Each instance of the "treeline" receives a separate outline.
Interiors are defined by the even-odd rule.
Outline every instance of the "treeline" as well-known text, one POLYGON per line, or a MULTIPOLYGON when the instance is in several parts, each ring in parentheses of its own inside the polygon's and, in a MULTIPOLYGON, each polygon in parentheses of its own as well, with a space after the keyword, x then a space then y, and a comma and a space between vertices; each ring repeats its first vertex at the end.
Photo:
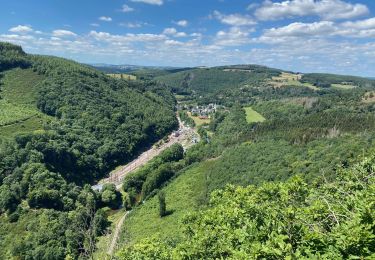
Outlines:
POLYGON ((20 46, 17 46, 12 44, 0 42, 0 72, 9 69, 17 67, 25 68, 29 66, 30 66, 30 61, 26 58, 26 54, 22 49, 20 46))
POLYGON ((149 238, 134 245, 130 245, 122 249, 118 254, 118 259, 145 259, 149 258, 166 259, 219 259, 223 258, 240 259, 267 259, 306 258, 339 259, 372 258, 375 254, 375 207, 375 200, 373 194, 375 187, 375 180, 373 172, 375 157, 370 157, 348 169, 338 169, 336 179, 332 182, 327 182, 323 179, 317 181, 313 184, 308 184, 298 177, 291 178, 286 183, 266 183, 258 187, 253 186, 243 187, 229 186, 212 194, 208 209, 186 216, 183 222, 184 228, 184 238, 176 244, 171 244, 156 238, 149 238))
POLYGON ((375 80, 360 77, 343 75, 328 74, 320 73, 310 73, 308 74, 304 74, 301 79, 301 82, 306 83, 310 83, 314 85, 315 86, 323 88, 327 88, 331 87, 332 84, 347 84, 361 87, 365 88, 369 88, 373 89, 375 86, 375 80))

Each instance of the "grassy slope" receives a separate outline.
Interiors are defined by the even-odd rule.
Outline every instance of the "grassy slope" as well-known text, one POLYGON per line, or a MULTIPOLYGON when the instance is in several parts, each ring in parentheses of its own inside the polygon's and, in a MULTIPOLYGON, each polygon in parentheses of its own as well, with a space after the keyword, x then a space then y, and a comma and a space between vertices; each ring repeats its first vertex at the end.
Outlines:
POLYGON ((42 129, 43 123, 48 118, 38 110, 36 106, 36 97, 38 84, 44 80, 44 77, 37 74, 30 69, 14 69, 3 73, 0 86, 1 90, 0 94, 2 98, 0 101, 0 139, 8 139, 13 137, 18 134, 42 129))
POLYGON ((262 122, 266 120, 263 116, 254 110, 250 107, 244 107, 246 114, 246 119, 248 123, 258 122, 262 122))
POLYGON ((206 199, 206 177, 205 173, 215 161, 206 161, 190 168, 184 172, 166 187, 164 188, 166 195, 167 209, 173 213, 163 218, 159 217, 159 207, 157 195, 150 199, 131 213, 125 223, 122 236, 123 241, 134 243, 142 239, 150 237, 154 235, 160 236, 164 239, 178 239, 182 231, 180 227, 180 223, 182 219, 186 214, 199 208, 206 199))

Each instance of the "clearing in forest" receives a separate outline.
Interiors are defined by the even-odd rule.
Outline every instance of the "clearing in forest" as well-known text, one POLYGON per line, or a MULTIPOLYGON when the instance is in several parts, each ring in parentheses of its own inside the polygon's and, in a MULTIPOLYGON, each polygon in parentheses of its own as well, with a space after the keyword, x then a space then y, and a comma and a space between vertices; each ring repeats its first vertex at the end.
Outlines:
POLYGON ((108 76, 119 79, 132 80, 136 80, 137 78, 136 76, 128 74, 119 73, 117 74, 107 74, 108 76))
POLYGON ((18 134, 30 132, 43 129, 43 123, 50 118, 38 110, 36 103, 37 103, 36 98, 39 84, 44 80, 44 77, 31 70, 33 69, 17 69, 10 70, 2 73, 2 77, 0 81, 0 133, 1 139, 8 139, 13 137, 18 134))
POLYGON ((295 86, 306 87, 314 90, 318 90, 319 89, 315 86, 309 83, 303 83, 300 81, 302 77, 302 74, 296 74, 284 72, 282 72, 279 76, 275 77, 272 77, 272 80, 268 82, 275 87, 279 88, 287 86, 295 86))
POLYGON ((246 113, 246 119, 248 123, 258 122, 262 122, 266 120, 263 116, 254 110, 250 107, 245 107, 244 109, 246 113))
POLYGON ((210 119, 210 118, 201 117, 197 116, 194 116, 190 113, 192 112, 187 112, 188 116, 192 118, 194 120, 195 124, 197 127, 202 125, 205 124, 209 124, 211 120, 210 119))

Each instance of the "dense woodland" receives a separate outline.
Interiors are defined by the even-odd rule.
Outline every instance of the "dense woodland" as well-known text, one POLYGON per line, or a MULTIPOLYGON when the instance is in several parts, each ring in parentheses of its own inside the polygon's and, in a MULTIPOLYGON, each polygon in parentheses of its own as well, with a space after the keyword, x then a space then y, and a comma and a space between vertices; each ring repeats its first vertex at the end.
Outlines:
POLYGON ((2 72, 16 67, 31 69, 45 78, 38 86, 37 95, 34 105, 38 110, 52 118, 51 122, 44 125, 43 129, 16 136, 12 141, 3 142, 0 151, 0 216, 2 224, 0 230, 0 259, 14 256, 23 259, 63 259, 67 254, 74 258, 90 256, 95 248, 95 238, 103 232, 108 224, 101 207, 118 208, 122 203, 114 187, 106 187, 100 192, 94 192, 89 185, 103 176, 115 167, 126 162, 177 127, 174 109, 174 100, 170 90, 151 82, 127 82, 110 78, 95 70, 77 63, 59 58, 44 56, 34 56, 25 54, 20 47, 1 43, 0 47, 1 55, 0 66, 2 72))

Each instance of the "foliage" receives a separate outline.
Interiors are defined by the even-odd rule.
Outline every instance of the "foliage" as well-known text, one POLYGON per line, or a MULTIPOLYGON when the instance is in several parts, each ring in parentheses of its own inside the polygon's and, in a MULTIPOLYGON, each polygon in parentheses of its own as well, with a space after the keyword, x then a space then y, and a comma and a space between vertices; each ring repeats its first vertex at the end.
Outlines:
MULTIPOLYGON (((40 259, 85 258, 90 257, 94 251, 97 238, 104 232, 108 225, 105 215, 100 207, 118 208, 121 204, 121 194, 112 186, 105 186, 101 193, 93 191, 88 183, 92 183, 103 176, 111 169, 130 160, 157 140, 165 136, 177 126, 174 110, 174 99, 170 90, 153 82, 136 82, 128 83, 122 80, 113 79, 87 66, 63 59, 46 56, 34 56, 25 54, 20 47, 0 43, 0 70, 21 67, 6 72, 0 91, 2 98, 1 102, 13 119, 2 117, 7 123, 16 123, 0 128, 1 134, 17 129, 11 139, 0 142, 0 220, 3 227, 0 243, 0 258, 40 259), (16 235, 21 239, 12 244, 8 240, 16 235), (27 125, 35 123, 31 128, 27 125), (28 114, 35 117, 27 118, 28 114)), ((179 148, 166 155, 165 160, 178 158, 179 148)))
POLYGON ((30 63, 26 57, 26 55, 23 51, 21 47, 9 43, 1 42, 0 43, 0 72, 9 69, 17 67, 26 68, 31 65, 30 64, 30 63))
POLYGON ((183 158, 184 152, 183 147, 179 144, 175 144, 170 147, 164 150, 160 155, 156 157, 152 160, 145 166, 141 167, 140 169, 125 176, 123 183, 123 190, 128 193, 143 193, 143 198, 151 193, 155 189, 159 188, 164 182, 168 180, 174 175, 174 171, 172 168, 171 162, 176 162, 183 158))
POLYGON ((301 79, 301 82, 305 82, 310 83, 318 87, 322 87, 325 88, 330 87, 334 84, 341 84, 343 83, 361 87, 370 89, 375 87, 375 80, 364 78, 352 76, 340 75, 331 74, 315 73, 312 73, 308 74, 304 74, 301 79))
POLYGON ((162 191, 161 190, 158 194, 159 206, 159 213, 160 217, 164 217, 166 214, 167 213, 166 206, 165 193, 162 191))
POLYGON ((187 216, 184 221, 185 231, 185 238, 176 246, 172 246, 159 240, 147 240, 125 248, 119 252, 119 259, 128 259, 136 253, 140 258, 156 254, 161 256, 165 259, 218 259, 222 258, 237 259, 249 259, 310 258, 314 256, 325 259, 370 258, 374 257, 375 251, 375 208, 374 194, 375 188, 374 169, 375 157, 371 157, 349 169, 340 169, 337 173, 337 179, 332 183, 321 181, 309 186, 300 177, 295 177, 284 183, 267 183, 258 188, 251 186, 245 188, 230 186, 223 190, 213 193, 209 209, 187 216))
POLYGON ((112 209, 117 209, 121 207, 122 201, 121 193, 120 192, 116 190, 116 186, 113 184, 104 184, 102 189, 101 192, 101 201, 103 204, 103 206, 106 206, 112 209))
POLYGON ((199 68, 173 73, 163 76, 155 77, 156 80, 174 88, 174 91, 181 94, 192 93, 206 94, 216 92, 220 90, 236 87, 237 88, 250 84, 257 84, 280 74, 280 70, 271 69, 266 67, 254 65, 248 65, 242 66, 237 66, 218 67, 210 68, 199 68))
POLYGON ((191 127, 195 127, 195 121, 188 115, 186 111, 179 111, 178 113, 180 118, 183 123, 184 121, 184 124, 189 126, 191 127))

